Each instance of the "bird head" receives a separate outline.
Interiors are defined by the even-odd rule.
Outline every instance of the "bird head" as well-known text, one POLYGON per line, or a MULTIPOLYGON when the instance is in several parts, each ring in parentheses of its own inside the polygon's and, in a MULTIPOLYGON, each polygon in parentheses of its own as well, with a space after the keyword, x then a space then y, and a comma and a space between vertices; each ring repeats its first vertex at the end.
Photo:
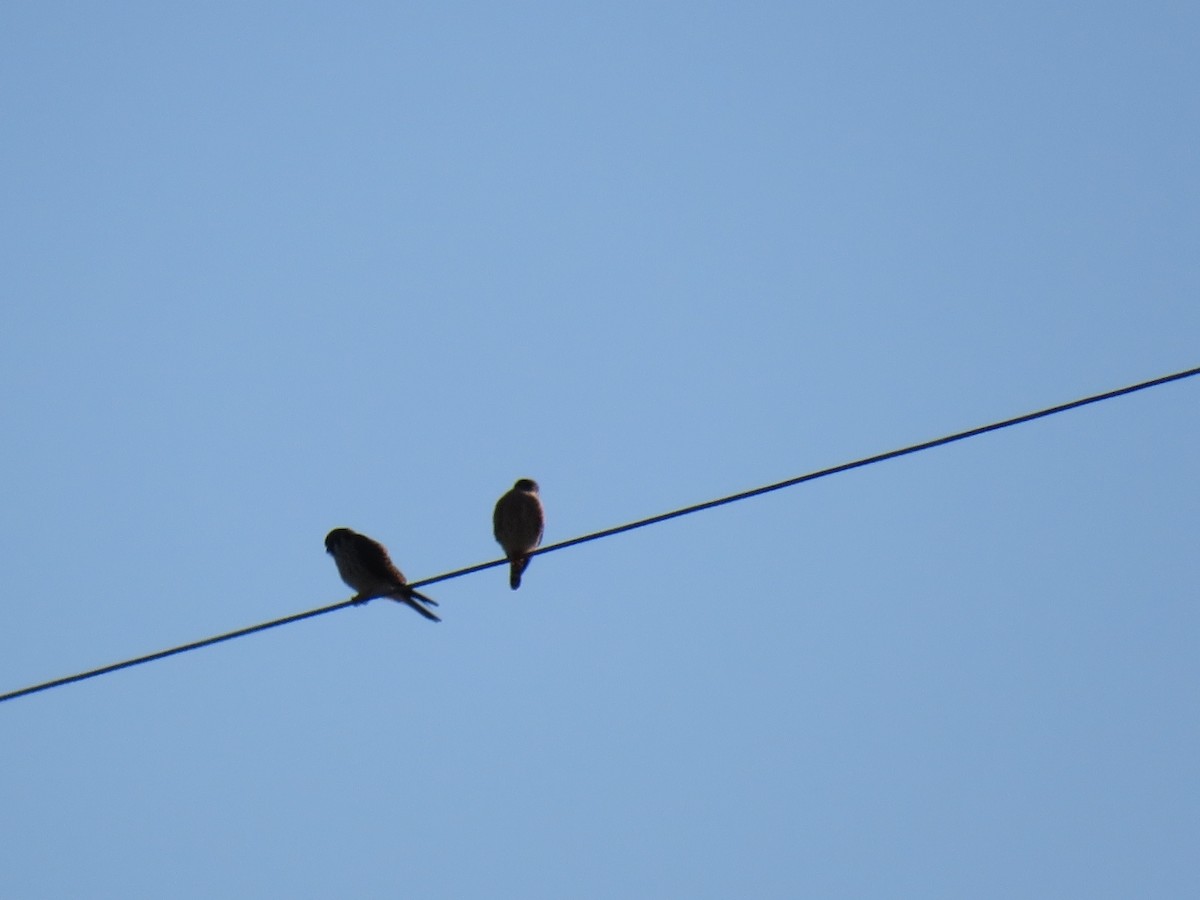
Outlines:
POLYGON ((536 494, 540 490, 537 484, 534 480, 526 478, 521 478, 514 484, 514 489, 519 491, 536 494))
POLYGON ((352 530, 343 527, 339 527, 330 531, 326 537, 324 543, 328 554, 333 554, 340 545, 345 542, 348 537, 354 534, 352 530))

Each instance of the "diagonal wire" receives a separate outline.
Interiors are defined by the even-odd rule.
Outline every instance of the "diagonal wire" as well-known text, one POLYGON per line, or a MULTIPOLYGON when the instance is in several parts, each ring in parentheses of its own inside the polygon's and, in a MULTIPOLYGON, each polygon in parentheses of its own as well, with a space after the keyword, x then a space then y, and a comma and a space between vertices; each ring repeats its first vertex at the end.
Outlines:
POLYGON ((0 696, 0 702, 68 684, 193 650, 306 619, 352 605, 356 602, 352 599, 324 607, 292 615, 139 657, 7 693, 0 696))
MULTIPOLYGON (((1200 367, 1190 369, 1036 411, 809 473, 786 480, 573 538, 535 550, 529 556, 553 552, 801 484, 810 481, 941 446, 1198 375, 1200 367)), ((66 677, 28 687, 0 695, 0 703, 9 700, 230 640, 313 617, 354 605, 354 599, 314 609, 66 677)), ((411 583, 414 588, 446 581, 505 564, 509 561, 503 558, 470 566, 411 583)))
MULTIPOLYGON (((996 422, 813 472, 772 484, 668 512, 546 546, 531 552, 529 556, 552 552, 750 498, 843 472, 919 452, 1118 397, 1200 374, 1200 366, 1191 369, 996 422)), ((464 568, 413 583, 417 588, 484 570, 508 562, 502 559, 464 568)))

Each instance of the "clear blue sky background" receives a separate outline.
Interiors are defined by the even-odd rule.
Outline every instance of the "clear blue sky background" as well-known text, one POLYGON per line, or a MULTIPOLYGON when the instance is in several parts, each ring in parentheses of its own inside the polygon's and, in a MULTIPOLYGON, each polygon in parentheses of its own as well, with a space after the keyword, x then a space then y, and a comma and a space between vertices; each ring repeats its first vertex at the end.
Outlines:
MULTIPOLYGON (((10 3, 0 9, 2 385, 0 692, 347 598, 321 540, 341 524, 380 538, 414 580, 496 557, 490 508, 518 476, 541 482, 550 542, 1200 364, 1200 8, 1194 3, 10 3)), ((636 897, 1193 897, 1200 893, 1198 379, 536 559, 515 595, 498 569, 438 585, 440 626, 386 600, 0 705, 0 877, 9 898, 636 897)))

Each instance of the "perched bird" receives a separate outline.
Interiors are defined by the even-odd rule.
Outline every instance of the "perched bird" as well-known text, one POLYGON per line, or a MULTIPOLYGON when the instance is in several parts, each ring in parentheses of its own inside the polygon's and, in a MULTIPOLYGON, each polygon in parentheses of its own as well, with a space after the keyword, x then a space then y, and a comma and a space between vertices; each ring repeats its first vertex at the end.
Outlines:
POLYGON ((345 583, 356 591, 354 603, 363 603, 376 597, 386 597, 407 604, 426 618, 435 621, 442 621, 422 603, 437 606, 436 601, 410 588, 404 576, 392 562, 384 546, 368 537, 347 528, 335 528, 325 538, 325 548, 334 558, 339 574, 345 583))
POLYGON ((539 496, 537 482, 523 477, 517 481, 512 489, 502 496, 496 504, 493 517, 494 535, 510 561, 510 587, 514 590, 519 588, 522 574, 530 562, 528 554, 540 545, 544 527, 544 512, 539 496))

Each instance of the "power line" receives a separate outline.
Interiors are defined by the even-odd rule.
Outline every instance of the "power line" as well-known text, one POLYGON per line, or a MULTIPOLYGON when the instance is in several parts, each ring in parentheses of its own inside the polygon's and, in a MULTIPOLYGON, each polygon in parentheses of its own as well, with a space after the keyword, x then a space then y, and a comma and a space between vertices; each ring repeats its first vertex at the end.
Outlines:
MULTIPOLYGON (((1200 367, 1191 369, 989 424, 817 471, 765 486, 679 509, 543 547, 532 552, 530 556, 552 552, 727 504, 747 499, 817 479, 933 448, 1143 390, 1200 374, 1200 367)), ((508 560, 497 560, 457 570, 413 583, 418 587, 452 579, 503 564, 508 560)))
POLYGON ((354 604, 355 600, 351 599, 328 606, 292 615, 165 650, 21 689, 0 696, 0 702, 105 674, 222 642, 320 615, 354 604))
MULTIPOLYGON (((535 550, 530 555, 545 554, 790 487, 821 478, 948 444, 1198 375, 1200 366, 1150 380, 905 447, 820 470, 779 482, 573 538, 535 550)), ((0 702, 87 679, 317 616, 354 605, 351 599, 106 666, 0 695, 0 702)), ((412 583, 414 588, 446 581, 506 564, 507 559, 498 559, 463 568, 412 583)))

